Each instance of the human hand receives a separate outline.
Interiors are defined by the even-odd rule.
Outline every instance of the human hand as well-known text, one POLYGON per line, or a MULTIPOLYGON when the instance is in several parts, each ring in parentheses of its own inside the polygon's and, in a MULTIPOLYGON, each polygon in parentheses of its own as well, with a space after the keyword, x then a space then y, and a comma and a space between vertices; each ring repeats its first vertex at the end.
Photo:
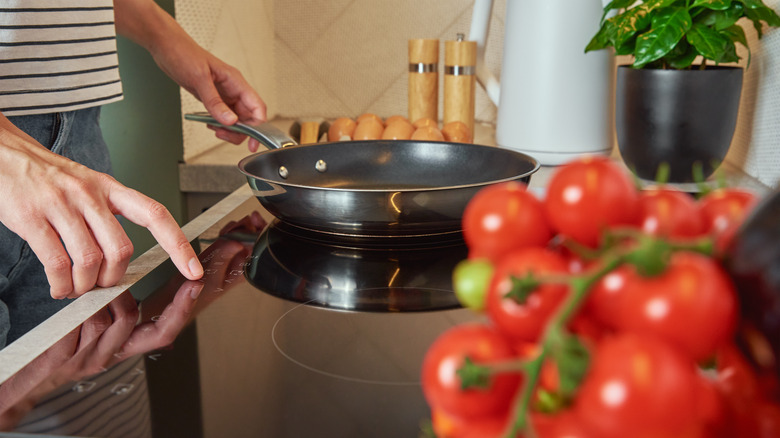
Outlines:
MULTIPOLYGON (((237 69, 220 60, 197 44, 178 24, 172 17, 151 0, 114 0, 116 27, 119 33, 128 37, 148 50, 160 68, 172 79, 202 102, 210 114, 222 125, 232 125, 239 122, 251 125, 260 124, 266 120, 266 105, 258 94, 237 69)), ((239 145, 247 136, 216 127, 210 127, 215 130, 217 138, 239 145)), ((249 139, 249 151, 256 152, 260 143, 256 139, 249 139)))
POLYGON ((192 280, 202 277, 203 270, 187 239, 172 216, 163 205, 140 193, 124 186, 108 175, 100 173, 53 153, 39 144, 0 115, 0 162, 4 163, 0 171, 0 222, 24 239, 42 263, 49 283, 51 296, 55 298, 77 297, 96 286, 107 287, 115 285, 125 274, 134 247, 114 215, 121 215, 132 222, 149 229, 183 275, 192 280))
MULTIPOLYGON (((81 379, 101 372, 129 358, 167 346, 173 342, 182 330, 196 315, 222 296, 232 285, 252 247, 232 240, 217 239, 202 255, 205 266, 209 268, 209 274, 199 281, 183 280, 175 277, 166 285, 145 300, 139 309, 129 291, 123 292, 106 307, 102 309, 21 370, 0 386, 0 431, 12 430, 40 399, 67 382, 81 379), (139 311, 142 319, 138 324, 139 311), (209 292, 202 296, 203 289, 209 292)), ((258 218, 247 216, 247 220, 239 223, 257 222, 258 218)))
POLYGON ((256 234, 267 226, 267 221, 263 218, 259 212, 256 210, 236 221, 230 221, 221 228, 218 234, 222 236, 232 232, 245 232, 251 234, 256 234))
MULTIPOLYGON (((266 107, 263 101, 238 70, 215 57, 197 45, 187 37, 187 41, 183 41, 175 48, 158 52, 155 57, 156 62, 166 74, 201 101, 212 116, 223 125, 232 125, 238 122, 256 126, 266 120, 266 107)), ((210 129, 214 130, 218 138, 239 145, 246 139, 246 135, 230 131, 224 128, 209 125, 210 129)), ((259 143, 256 139, 249 138, 248 149, 253 152, 258 151, 259 143)))
POLYGON ((104 371, 106 366, 114 359, 122 344, 134 327, 138 314, 138 309, 131 294, 127 290, 105 308, 93 315, 79 327, 73 330, 11 377, 0 386, 0 431, 12 431, 26 414, 32 410, 39 400, 63 384, 104 371))

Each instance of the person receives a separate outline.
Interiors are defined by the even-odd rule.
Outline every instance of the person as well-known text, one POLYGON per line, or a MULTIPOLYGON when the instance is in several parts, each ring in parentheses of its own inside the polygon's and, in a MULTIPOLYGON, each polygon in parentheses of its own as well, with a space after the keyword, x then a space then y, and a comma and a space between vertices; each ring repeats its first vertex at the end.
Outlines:
MULTIPOLYGON (((210 114, 225 126, 240 122, 255 124, 266 120, 266 105, 238 70, 201 48, 154 0, 4 0, 0 15, 0 205, 0 349, 66 305, 64 298, 76 298, 97 286, 108 287, 117 284, 127 269, 134 248, 115 215, 147 228, 186 278, 194 281, 203 275, 203 267, 175 220, 163 205, 111 178, 109 156, 97 122, 101 105, 122 99, 116 52, 116 32, 147 49, 163 72, 202 102, 210 114)), ((238 144, 246 137, 218 127, 216 137, 238 144)), ((258 145, 250 140, 249 150, 256 150, 258 145)))

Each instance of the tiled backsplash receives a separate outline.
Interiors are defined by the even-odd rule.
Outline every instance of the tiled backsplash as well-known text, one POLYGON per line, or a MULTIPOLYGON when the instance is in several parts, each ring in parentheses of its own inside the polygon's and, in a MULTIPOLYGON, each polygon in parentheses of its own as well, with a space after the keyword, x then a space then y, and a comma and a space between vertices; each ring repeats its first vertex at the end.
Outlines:
MULTIPOLYGON (((330 0, 326 2, 311 0, 176 0, 176 18, 198 42, 225 60, 237 66, 258 89, 268 105, 270 116, 293 118, 355 116, 371 111, 383 117, 407 113, 407 76, 408 68, 407 41, 412 38, 437 38, 441 40, 440 64, 443 64, 444 40, 455 40, 457 33, 469 34, 472 0, 401 0, 387 1, 365 0, 330 0)), ((486 57, 489 66, 497 74, 501 58, 505 0, 495 0, 486 57)), ((204 127, 184 123, 185 161, 218 143, 204 127)), ((475 113, 476 120, 493 121, 497 111, 482 89, 478 86, 475 113)), ((185 92, 182 98, 183 112, 202 110, 202 105, 185 92)), ((440 97, 443 83, 440 79, 440 97)))
MULTIPOLYGON (((268 105, 270 117, 290 118, 356 116, 366 112, 373 112, 383 117, 407 113, 407 41, 412 38, 437 38, 441 40, 440 65, 442 65, 444 40, 456 39, 457 33, 469 34, 473 0, 331 0, 326 2, 310 0, 176 0, 177 19, 204 47, 240 69, 261 94, 268 105)), ((780 175, 780 77, 768 73, 780 71, 780 32, 772 31, 759 43, 753 42, 752 64, 745 74, 740 118, 728 160, 739 165, 768 185, 776 185, 780 175)), ((527 0, 495 0, 486 54, 487 66, 498 75, 500 71, 506 2, 527 0)), ((201 124, 184 123, 184 161, 188 160, 219 143, 201 124)), ((481 87, 477 87, 475 118, 479 121, 495 123, 496 109, 481 87)), ((202 105, 186 93, 182 93, 183 112, 202 110, 202 105)), ((755 32, 749 22, 745 28, 750 39, 755 41, 755 32)), ((777 10, 779 0, 764 0, 777 10)), ((747 61, 747 53, 740 49, 740 53, 747 61)))

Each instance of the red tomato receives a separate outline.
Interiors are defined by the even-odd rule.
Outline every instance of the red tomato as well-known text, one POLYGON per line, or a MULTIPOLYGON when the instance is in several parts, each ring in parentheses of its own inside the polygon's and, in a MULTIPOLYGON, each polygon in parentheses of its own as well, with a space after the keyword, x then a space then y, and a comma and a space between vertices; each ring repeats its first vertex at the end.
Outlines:
POLYGON ((739 406, 746 406, 754 400, 762 397, 759 380, 755 370, 742 354, 736 345, 730 343, 719 346, 716 356, 716 361, 718 373, 716 382, 718 388, 728 400, 734 401, 739 406))
POLYGON ((700 254, 688 252, 677 252, 672 255, 666 270, 658 276, 643 277, 630 265, 625 265, 604 277, 596 286, 589 302, 589 309, 605 324, 615 329, 656 335, 676 345, 696 360, 704 360, 712 357, 719 346, 730 340, 734 332, 738 315, 738 306, 736 292, 731 281, 721 267, 713 260, 700 254))
POLYGON ((492 376, 488 389, 477 388, 461 389, 461 380, 457 373, 458 369, 462 366, 466 357, 476 364, 484 364, 512 359, 516 357, 508 340, 488 325, 464 324, 450 329, 437 338, 427 352, 422 365, 422 388, 427 401, 434 411, 439 410, 449 415, 465 419, 505 415, 520 384, 521 378, 520 373, 503 373, 492 376))
POLYGON ((531 422, 537 438, 597 438, 588 432, 573 411, 569 410, 565 410, 552 415, 547 415, 539 413, 533 413, 531 416, 531 422))
POLYGON ((583 244, 593 247, 598 245, 602 231, 608 227, 619 225, 632 225, 636 223, 638 208, 638 193, 628 173, 607 157, 592 156, 576 160, 561 166, 551 177, 544 202, 545 212, 554 230, 583 244))
POLYGON ((520 247, 533 246, 545 246, 552 236, 552 232, 545 219, 542 203, 530 192, 526 191, 526 185, 520 182, 509 182, 486 187, 478 192, 465 207, 463 219, 463 234, 470 251, 469 258, 485 257, 496 263, 505 254, 520 247))
POLYGON ((520 249, 505 256, 496 267, 487 296, 486 309, 491 319, 501 331, 516 340, 535 341, 539 338, 548 321, 565 297, 568 287, 564 284, 545 283, 540 285, 521 302, 507 295, 513 288, 512 277, 521 278, 530 273, 537 275, 550 274, 566 274, 568 270, 566 261, 557 253, 546 248, 530 247, 520 249))
POLYGON ((695 413, 700 422, 698 433, 692 436, 704 438, 729 438, 734 436, 733 426, 724 400, 717 387, 717 383, 704 376, 700 376, 697 380, 697 401, 695 409, 695 413))
POLYGON ((489 438, 493 437, 497 438, 502 437, 507 426, 508 419, 506 415, 498 416, 490 416, 482 418, 470 419, 465 419, 450 415, 440 410, 434 410, 432 413, 432 426, 437 438, 489 438))
POLYGON ((704 226, 695 199, 688 194, 671 188, 659 187, 642 191, 639 196, 640 226, 645 233, 656 236, 668 237, 685 238, 700 236, 704 231, 704 226))
POLYGON ((714 190, 703 197, 698 201, 698 206, 704 225, 704 231, 710 233, 722 233, 732 226, 740 224, 746 215, 755 205, 758 199, 754 194, 743 190, 730 188, 723 188, 714 190))
MULTIPOLYGON (((742 436, 759 437, 763 421, 769 428, 773 423, 773 410, 764 406, 769 403, 765 396, 759 377, 753 367, 745 358, 736 345, 728 344, 719 348, 716 358, 717 370, 715 385, 718 391, 722 396, 727 409, 727 416, 730 430, 734 436, 742 436), (760 417, 759 412, 764 412, 760 417)), ((778 436, 776 435, 762 435, 766 436, 778 436)))
MULTIPOLYGON (((755 434, 749 436, 761 438, 776 438, 780 436, 780 408, 777 404, 766 401, 761 401, 754 406, 755 434)), ((748 436, 743 434, 739 436, 748 436)))
POLYGON ((570 332, 578 336, 580 340, 584 345, 589 346, 609 335, 610 331, 598 320, 591 315, 587 309, 580 309, 571 319, 566 326, 570 332))
POLYGON ((590 368, 576 397, 574 407, 578 417, 592 435, 602 438, 622 438, 629 436, 640 438, 659 437, 679 437, 696 428, 699 420, 691 411, 696 402, 697 372, 692 362, 675 348, 656 338, 628 333, 604 340, 598 347, 593 357, 590 368))
POLYGON ((722 254, 729 246, 743 220, 758 201, 757 195, 738 189, 726 188, 714 190, 700 199, 698 205, 704 228, 704 232, 715 236, 716 240, 715 245, 717 251, 722 254))
POLYGON ((587 298, 584 310, 599 323, 613 329, 619 326, 618 320, 623 310, 626 293, 626 285, 637 276, 636 271, 627 266, 623 266, 608 273, 596 282, 592 287, 587 298))

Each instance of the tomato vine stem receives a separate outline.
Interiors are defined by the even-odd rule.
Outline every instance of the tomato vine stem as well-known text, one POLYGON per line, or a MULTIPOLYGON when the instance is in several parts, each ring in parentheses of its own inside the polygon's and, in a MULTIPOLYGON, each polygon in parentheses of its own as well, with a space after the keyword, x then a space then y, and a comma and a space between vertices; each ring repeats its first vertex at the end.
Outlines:
POLYGON ((539 379, 539 375, 543 364, 555 342, 567 334, 566 324, 581 306, 593 284, 623 263, 626 259, 626 254, 618 254, 611 257, 592 273, 583 275, 570 277, 568 282, 572 291, 550 320, 543 334, 540 353, 534 358, 526 362, 526 372, 525 379, 515 410, 515 420, 507 435, 509 437, 513 437, 527 428, 528 408, 539 379))

